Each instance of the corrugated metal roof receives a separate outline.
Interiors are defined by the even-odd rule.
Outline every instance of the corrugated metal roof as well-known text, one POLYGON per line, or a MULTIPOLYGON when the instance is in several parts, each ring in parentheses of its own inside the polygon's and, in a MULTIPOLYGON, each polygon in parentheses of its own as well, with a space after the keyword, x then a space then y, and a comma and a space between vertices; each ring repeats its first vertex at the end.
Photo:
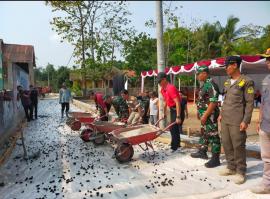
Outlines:
POLYGON ((30 45, 26 45, 8 44, 3 44, 3 49, 2 47, 3 54, 3 58, 4 62, 10 61, 14 62, 18 62, 25 63, 32 62, 34 67, 35 65, 36 67, 35 58, 34 47, 30 45))

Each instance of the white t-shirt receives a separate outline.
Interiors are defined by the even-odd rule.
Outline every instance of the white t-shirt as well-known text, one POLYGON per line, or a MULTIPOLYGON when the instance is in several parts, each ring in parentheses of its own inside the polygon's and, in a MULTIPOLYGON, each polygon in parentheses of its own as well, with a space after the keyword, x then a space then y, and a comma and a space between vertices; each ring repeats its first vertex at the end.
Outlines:
POLYGON ((152 99, 151 97, 150 100, 150 107, 149 105, 150 111, 150 115, 157 115, 158 113, 158 107, 156 103, 158 100, 158 98, 152 99))

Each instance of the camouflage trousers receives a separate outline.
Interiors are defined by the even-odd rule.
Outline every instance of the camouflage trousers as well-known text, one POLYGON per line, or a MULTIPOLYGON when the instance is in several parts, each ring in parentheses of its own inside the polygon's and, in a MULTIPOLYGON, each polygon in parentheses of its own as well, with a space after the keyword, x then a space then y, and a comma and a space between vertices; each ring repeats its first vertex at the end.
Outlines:
POLYGON ((211 118, 212 117, 209 117, 206 122, 205 125, 201 125, 201 136, 199 142, 201 148, 208 148, 208 144, 209 146, 210 144, 212 153, 220 153, 221 148, 221 144, 220 139, 218 132, 218 123, 213 121, 211 118))
POLYGON ((129 110, 124 107, 121 107, 120 105, 119 115, 119 119, 122 120, 127 120, 129 117, 129 110))

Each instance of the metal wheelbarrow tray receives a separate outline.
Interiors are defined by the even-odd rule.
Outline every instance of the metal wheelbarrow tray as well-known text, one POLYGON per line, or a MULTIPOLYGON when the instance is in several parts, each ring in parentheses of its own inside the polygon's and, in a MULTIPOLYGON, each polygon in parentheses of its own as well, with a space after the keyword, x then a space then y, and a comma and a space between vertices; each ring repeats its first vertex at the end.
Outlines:
POLYGON ((101 121, 95 121, 93 122, 85 125, 88 127, 93 130, 93 134, 91 136, 91 140, 93 140, 94 144, 98 145, 102 145, 105 141, 105 140, 109 133, 110 133, 115 130, 123 128, 127 127, 126 126, 126 124, 121 122, 102 121, 101 121))
POLYGON ((124 128, 116 130, 110 133, 111 137, 110 138, 118 145, 115 149, 115 158, 121 163, 127 162, 130 161, 134 154, 133 145, 138 145, 143 151, 147 151, 150 157, 149 149, 153 149, 154 155, 152 156, 155 156, 155 151, 151 142, 162 134, 168 129, 175 124, 175 122, 162 129, 156 126, 148 124, 124 128), (145 145, 145 147, 140 146, 143 142, 145 145))
POLYGON ((66 121, 66 124, 71 127, 71 129, 75 131, 80 129, 81 127, 81 123, 88 123, 93 122, 94 118, 95 118, 93 114, 94 113, 80 112, 69 112, 68 115, 68 117, 66 121))
POLYGON ((69 118, 66 123, 67 123, 68 127, 69 125, 73 131, 79 131, 82 125, 83 124, 87 125, 91 127, 91 124, 96 121, 101 119, 102 118, 106 116, 102 116, 100 117, 92 113, 75 112, 72 112, 75 117, 73 118, 69 118))

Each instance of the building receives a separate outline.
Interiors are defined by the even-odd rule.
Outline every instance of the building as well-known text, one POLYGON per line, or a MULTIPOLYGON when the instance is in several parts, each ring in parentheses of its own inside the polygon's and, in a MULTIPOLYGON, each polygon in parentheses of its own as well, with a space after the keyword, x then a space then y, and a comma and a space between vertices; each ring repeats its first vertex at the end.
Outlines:
POLYGON ((29 85, 35 83, 33 67, 36 66, 35 62, 35 58, 34 47, 30 45, 6 44, 0 38, 0 128, 0 144, 9 133, 14 128, 19 124, 24 117, 24 112, 20 100, 17 99, 17 86, 20 85, 25 89, 29 89, 29 85), (3 93, 5 93, 5 97, 4 98, 3 93))
MULTIPOLYGON (((113 93, 113 81, 114 77, 118 76, 122 76, 126 79, 131 77, 135 77, 136 75, 135 71, 129 70, 121 70, 115 67, 112 67, 110 70, 103 74, 102 78, 101 78, 97 80, 93 80, 91 74, 86 74, 86 87, 87 91, 92 90, 100 91, 106 93, 113 93)), ((84 88, 84 85, 82 79, 82 75, 80 71, 81 70, 74 70, 70 72, 70 81, 74 82, 73 83, 74 86, 75 84, 80 86, 80 88, 84 88)))

